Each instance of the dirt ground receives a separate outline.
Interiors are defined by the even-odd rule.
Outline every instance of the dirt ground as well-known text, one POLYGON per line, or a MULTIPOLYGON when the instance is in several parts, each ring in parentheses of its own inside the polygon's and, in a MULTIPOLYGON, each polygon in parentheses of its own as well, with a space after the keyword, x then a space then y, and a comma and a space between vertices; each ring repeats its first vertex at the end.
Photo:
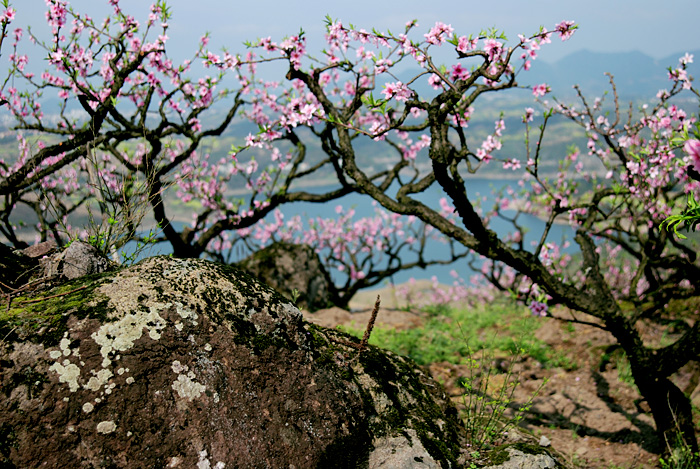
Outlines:
MULTIPOLYGON (((659 448, 659 442, 655 435, 653 419, 645 411, 647 407, 634 386, 619 378, 624 368, 615 359, 605 360, 604 356, 615 342, 609 333, 589 326, 571 325, 552 319, 543 319, 541 328, 535 333, 537 337, 575 361, 579 366, 570 372, 560 368, 546 369, 537 361, 528 357, 516 364, 514 370, 519 376, 519 384, 514 395, 514 405, 526 403, 544 380, 548 380, 532 404, 522 425, 538 438, 544 436, 551 441, 551 446, 562 455, 568 466, 578 468, 658 468, 658 455, 653 452, 659 448)), ((357 327, 367 323, 377 293, 381 294, 383 306, 378 313, 377 324, 398 329, 419 327, 424 317, 421 312, 400 310, 400 300, 389 290, 361 293, 350 304, 352 312, 334 308, 306 314, 308 319, 323 326, 352 325, 357 327)), ((458 406, 463 405, 463 388, 458 385, 460 378, 468 377, 470 373, 468 366, 446 363, 433 363, 428 367, 434 378, 443 383, 458 406)), ((698 371, 688 366, 676 377, 684 387, 692 374, 698 371)), ((692 394, 694 405, 700 404, 700 386, 692 394)), ((496 359, 493 365, 497 368, 507 366, 496 359)))

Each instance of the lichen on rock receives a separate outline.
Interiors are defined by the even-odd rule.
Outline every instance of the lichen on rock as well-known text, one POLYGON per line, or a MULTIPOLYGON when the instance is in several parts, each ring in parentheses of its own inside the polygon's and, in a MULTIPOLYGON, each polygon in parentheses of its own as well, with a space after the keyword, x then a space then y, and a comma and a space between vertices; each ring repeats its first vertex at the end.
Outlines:
POLYGON ((117 272, 77 279, 60 291, 67 292, 62 303, 53 302, 54 291, 44 292, 52 314, 36 322, 32 316, 47 313, 39 307, 14 311, 0 322, 0 331, 9 331, 0 351, 3 365, 0 380, 5 397, 0 403, 0 464, 19 467, 58 466, 161 467, 175 460, 180 467, 197 467, 205 462, 212 467, 287 467, 291 461, 297 467, 380 467, 389 452, 424 461, 426 467, 451 467, 458 461, 463 429, 446 393, 411 361, 371 346, 361 353, 346 343, 357 339, 304 322, 300 312, 283 297, 236 268, 193 259, 183 260, 158 256, 117 272), (82 284, 87 288, 72 294, 82 284))

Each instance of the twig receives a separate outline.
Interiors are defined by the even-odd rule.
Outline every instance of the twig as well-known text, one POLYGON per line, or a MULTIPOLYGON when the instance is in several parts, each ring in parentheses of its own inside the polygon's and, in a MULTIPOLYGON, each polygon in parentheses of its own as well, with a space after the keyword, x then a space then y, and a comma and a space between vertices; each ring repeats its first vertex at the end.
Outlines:
POLYGON ((331 338, 331 341, 343 345, 356 349, 359 353, 351 362, 357 359, 360 355, 366 348, 379 310, 380 304, 380 296, 378 295, 369 321, 362 340, 359 344, 342 339, 338 338, 331 338))
POLYGON ((17 288, 11 287, 1 282, 0 281, 0 285, 10 290, 6 293, 0 293, 0 296, 7 299, 6 311, 9 311, 10 309, 13 296, 18 296, 21 292, 26 290, 35 285, 43 282, 47 282, 56 276, 52 276, 50 277, 43 277, 39 279, 27 283, 17 288))
POLYGON ((0 282, 0 286, 7 288, 7 289, 12 291, 16 291, 16 289, 7 285, 2 282, 0 282))
POLYGON ((59 297, 68 295, 73 293, 84 289, 88 287, 90 285, 84 285, 73 290, 66 292, 33 300, 29 300, 18 303, 18 305, 23 305, 27 304, 40 302, 45 300, 59 297))
POLYGON ((17 288, 13 288, 4 284, 4 283, 0 282, 0 286, 1 285, 11 290, 11 291, 6 293, 2 293, 3 296, 7 296, 16 295, 23 291, 24 291, 36 285, 49 282, 57 278, 56 274, 51 276, 42 277, 22 285, 17 288))
POLYGON ((360 348, 359 349, 360 353, 365 350, 373 328, 378 312, 380 305, 380 297, 378 294, 372 313, 362 340, 360 344, 360 348))
POLYGON ((16 326, 11 330, 10 331, 2 340, 3 343, 7 337, 9 337, 17 328, 17 326, 16 326))

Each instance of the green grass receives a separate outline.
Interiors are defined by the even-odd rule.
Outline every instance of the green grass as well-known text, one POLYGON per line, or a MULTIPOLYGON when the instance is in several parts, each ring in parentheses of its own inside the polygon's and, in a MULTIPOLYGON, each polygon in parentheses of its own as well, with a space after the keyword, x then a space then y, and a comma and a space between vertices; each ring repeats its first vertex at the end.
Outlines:
MULTIPOLYGON (((542 318, 533 317, 527 308, 509 299, 501 299, 494 302, 467 309, 438 307, 427 310, 427 316, 422 327, 398 331, 390 328, 375 327, 369 343, 409 357, 422 366, 441 361, 468 366, 467 374, 458 378, 457 385, 463 388, 463 409, 459 411, 467 430, 467 440, 472 450, 491 449, 503 440, 509 429, 519 425, 532 404, 533 400, 547 383, 545 378, 527 402, 515 404, 513 398, 515 390, 522 381, 514 366, 528 356, 537 360, 545 367, 576 368, 576 364, 561 352, 557 352, 544 342, 536 338, 535 333, 543 322, 542 318)), ((361 324, 342 329, 360 338, 365 332, 361 324)))
MULTIPOLYGON (((570 370, 578 367, 571 359, 555 351, 544 342, 535 337, 535 332, 542 324, 542 319, 531 316, 528 308, 505 299, 469 309, 457 309, 443 308, 431 310, 423 326, 419 328, 398 331, 392 328, 375 327, 370 338, 370 343, 409 357, 419 364, 424 365, 436 362, 462 363, 474 353, 485 349, 496 358, 514 356, 519 349, 524 349, 524 354, 532 357, 547 367, 560 367, 570 370)), ((364 331, 363 324, 352 327, 346 327, 342 330, 361 338, 364 331)))

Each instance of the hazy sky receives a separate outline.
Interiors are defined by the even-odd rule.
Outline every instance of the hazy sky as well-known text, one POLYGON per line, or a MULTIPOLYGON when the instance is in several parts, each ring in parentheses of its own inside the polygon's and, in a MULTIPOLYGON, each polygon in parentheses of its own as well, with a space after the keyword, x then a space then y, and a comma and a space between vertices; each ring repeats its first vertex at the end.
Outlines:
MULTIPOLYGON (((211 31, 212 38, 210 46, 216 49, 224 45, 232 52, 243 51, 242 41, 271 35, 274 40, 297 32, 301 26, 307 33, 311 51, 322 47, 325 14, 362 28, 401 31, 407 20, 418 19, 422 33, 439 20, 452 25, 459 34, 477 33, 481 29, 494 26, 505 31, 510 40, 517 40, 517 33, 532 34, 541 24, 550 29, 560 20, 575 20, 581 28, 570 41, 562 43, 558 40, 541 51, 540 59, 552 61, 579 49, 616 52, 639 50, 657 59, 681 51, 700 49, 700 2, 696 0, 539 0, 504 0, 499 2, 467 0, 392 1, 372 0, 333 1, 329 0, 282 1, 278 0, 169 0, 173 15, 171 22, 169 50, 189 56, 202 32, 211 31)), ((44 0, 10 0, 18 12, 18 25, 35 24, 43 19, 44 0)), ((107 0, 75 0, 69 3, 78 10, 88 12, 96 18, 109 11, 107 0)), ((121 0, 122 9, 144 19, 151 0, 121 0)))

